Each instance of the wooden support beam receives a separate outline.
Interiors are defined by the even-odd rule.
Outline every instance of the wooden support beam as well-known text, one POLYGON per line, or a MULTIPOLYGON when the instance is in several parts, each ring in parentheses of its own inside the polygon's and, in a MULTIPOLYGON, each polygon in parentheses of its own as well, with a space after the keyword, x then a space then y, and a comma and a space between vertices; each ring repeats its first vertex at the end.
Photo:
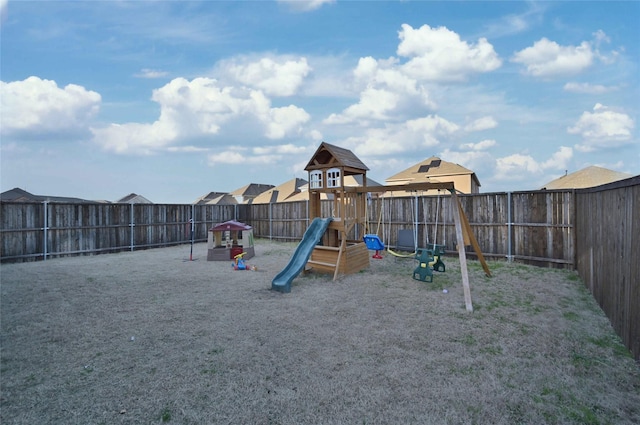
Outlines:
POLYGON ((455 191, 454 182, 448 182, 428 183, 413 183, 398 185, 379 186, 355 187, 344 187, 344 191, 347 192, 363 193, 367 192, 374 193, 400 191, 415 191, 440 190, 444 190, 455 191))
POLYGON ((343 254, 346 249, 346 234, 342 233, 342 239, 340 247, 340 251, 339 251, 336 263, 335 271, 334 272, 333 280, 334 282, 337 278, 339 273, 339 269, 341 261, 341 258, 343 254))
POLYGON ((452 198, 458 207, 454 209, 454 218, 457 240, 457 249, 458 251, 460 264, 465 301, 467 311, 472 312, 473 308, 471 297, 465 249, 463 231, 463 227, 461 217, 461 210, 459 200, 454 190, 452 193, 452 198))
MULTIPOLYGON (((465 229, 468 239, 479 259, 487 277, 491 277, 491 273, 489 268, 482 253, 476 238, 473 233, 469 222, 463 210, 460 202, 457 202, 460 216, 462 220, 463 225, 463 229, 465 229)), ((455 198, 459 200, 456 195, 455 198)), ((465 243, 467 242, 465 239, 465 243)))

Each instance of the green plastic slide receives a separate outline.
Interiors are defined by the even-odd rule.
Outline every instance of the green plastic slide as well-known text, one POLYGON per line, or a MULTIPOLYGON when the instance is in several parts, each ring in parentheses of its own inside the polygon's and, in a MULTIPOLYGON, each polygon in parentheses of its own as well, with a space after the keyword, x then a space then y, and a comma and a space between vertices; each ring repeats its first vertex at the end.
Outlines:
POLYGON ((281 272, 276 275, 272 281, 272 289, 280 292, 287 293, 291 291, 291 281, 300 274, 309 259, 314 248, 320 240, 333 219, 331 218, 315 218, 305 232, 301 241, 297 247, 287 266, 281 272))

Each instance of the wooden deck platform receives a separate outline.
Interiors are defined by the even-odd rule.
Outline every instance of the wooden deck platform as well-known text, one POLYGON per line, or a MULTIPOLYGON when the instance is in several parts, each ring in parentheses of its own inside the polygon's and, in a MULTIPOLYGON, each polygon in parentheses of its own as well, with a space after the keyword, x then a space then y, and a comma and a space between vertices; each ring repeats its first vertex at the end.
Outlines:
POLYGON ((366 269, 370 266, 369 257, 369 252, 364 242, 356 241, 347 241, 345 252, 340 256, 340 247, 323 246, 319 245, 315 247, 307 264, 307 268, 311 268, 314 271, 322 273, 329 273, 334 274, 336 270, 336 264, 338 268, 338 274, 352 274, 366 269), (338 264, 338 257, 340 257, 339 264, 338 264))

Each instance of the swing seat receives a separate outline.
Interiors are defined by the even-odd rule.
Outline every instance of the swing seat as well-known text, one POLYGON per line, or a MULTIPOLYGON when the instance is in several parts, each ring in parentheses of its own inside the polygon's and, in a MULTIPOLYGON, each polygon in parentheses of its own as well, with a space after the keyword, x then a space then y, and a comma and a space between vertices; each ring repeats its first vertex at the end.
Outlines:
POLYGON ((414 231, 410 229, 398 229, 397 244, 396 249, 400 251, 415 252, 415 246, 414 231))
POLYGON ((419 262, 418 266, 414 269, 412 277, 416 280, 419 280, 425 282, 433 282, 433 274, 432 267, 429 265, 435 260, 429 250, 423 249, 419 249, 416 258, 419 262))
POLYGON ((444 263, 441 258, 445 253, 445 245, 435 245, 434 243, 432 253, 434 260, 432 267, 434 271, 442 272, 446 272, 446 267, 444 263))
POLYGON ((363 238, 366 245, 369 250, 375 250, 376 252, 372 258, 381 259, 382 257, 378 252, 385 249, 384 244, 376 234, 366 234, 363 238))
POLYGON ((366 245, 369 250, 384 250, 385 248, 384 244, 380 239, 378 235, 374 234, 366 234, 368 235, 364 235, 364 241, 366 245))

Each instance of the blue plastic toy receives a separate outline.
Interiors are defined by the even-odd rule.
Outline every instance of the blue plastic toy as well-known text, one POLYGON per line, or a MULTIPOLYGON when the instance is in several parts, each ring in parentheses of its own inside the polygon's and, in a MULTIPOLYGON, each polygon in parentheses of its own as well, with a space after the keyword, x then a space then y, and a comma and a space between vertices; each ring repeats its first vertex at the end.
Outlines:
POLYGON ((377 234, 366 234, 363 239, 366 245, 369 250, 374 250, 376 251, 372 258, 379 259, 383 258, 379 252, 385 249, 384 243, 380 239, 377 234))
POLYGON ((242 253, 235 255, 234 258, 235 262, 231 264, 235 271, 236 270, 249 270, 249 268, 246 264, 244 258, 243 258, 246 253, 247 252, 242 252, 242 253))

